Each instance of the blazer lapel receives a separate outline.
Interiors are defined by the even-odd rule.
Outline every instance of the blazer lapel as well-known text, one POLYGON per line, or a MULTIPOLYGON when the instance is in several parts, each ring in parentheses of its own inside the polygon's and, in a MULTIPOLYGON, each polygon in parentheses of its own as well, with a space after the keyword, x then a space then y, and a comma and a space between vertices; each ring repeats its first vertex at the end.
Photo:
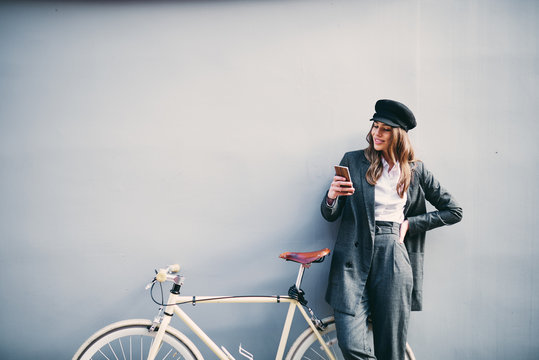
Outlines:
POLYGON ((408 211, 411 203, 411 199, 413 195, 412 193, 413 185, 414 181, 417 181, 416 178, 417 175, 415 173, 415 164, 412 163, 411 165, 412 177, 409 188, 408 187, 407 194, 407 198, 406 203, 404 209, 404 216, 406 217, 408 211))
POLYGON ((405 218, 408 211, 411 201, 410 202, 411 196, 411 186, 410 186, 407 191, 407 197, 404 209, 404 212, 405 218))
POLYGON ((375 217, 374 206, 375 208, 374 199, 374 186, 370 184, 366 181, 366 173, 370 164, 364 156, 359 163, 360 175, 361 177, 360 182, 363 194, 363 199, 366 213, 368 220, 369 228, 371 235, 372 240, 374 241, 375 229, 375 217))

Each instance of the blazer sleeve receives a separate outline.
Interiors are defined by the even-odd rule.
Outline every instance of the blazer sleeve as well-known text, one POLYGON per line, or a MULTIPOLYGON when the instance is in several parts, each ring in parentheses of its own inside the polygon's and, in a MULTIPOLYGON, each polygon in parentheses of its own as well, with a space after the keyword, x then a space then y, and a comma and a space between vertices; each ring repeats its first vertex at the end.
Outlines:
MULTIPOLYGON (((346 196, 342 197, 337 197, 332 206, 328 206, 326 200, 329 190, 325 194, 322 200, 321 207, 321 211, 322 215, 327 221, 332 222, 338 219, 342 212, 346 202, 347 198, 346 196)), ((345 154, 342 159, 340 163, 341 166, 348 166, 347 154, 345 154)))
POLYGON ((420 232, 424 232, 441 226, 454 224, 460 221, 463 215, 463 211, 454 198, 434 177, 430 171, 428 171, 422 162, 418 162, 415 175, 419 176, 420 185, 425 195, 425 199, 435 207, 436 211, 429 212, 413 216, 406 218, 409 222, 409 228, 408 232, 412 235, 420 232))

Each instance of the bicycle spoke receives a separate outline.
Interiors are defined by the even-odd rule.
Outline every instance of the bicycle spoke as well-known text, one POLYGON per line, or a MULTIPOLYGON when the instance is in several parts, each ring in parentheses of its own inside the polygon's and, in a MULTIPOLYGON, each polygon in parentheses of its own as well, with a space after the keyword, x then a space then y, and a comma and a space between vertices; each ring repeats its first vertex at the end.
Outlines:
POLYGON ((310 350, 314 353, 316 353, 314 354, 318 356, 317 357, 321 359, 325 359, 325 357, 321 354, 313 349, 310 350))
POLYGON ((166 360, 170 354, 173 350, 174 349, 170 349, 165 355, 162 359, 162 360, 166 360))
POLYGON ((123 357, 124 360, 127 360, 125 354, 125 353, 122 342, 121 343, 121 338, 119 338, 118 341, 120 345, 121 350, 123 357))
POLYGON ((110 360, 100 349, 99 352, 100 353, 108 360, 110 360))
MULTIPOLYGON (((147 332, 151 322, 143 320, 130 320, 118 323, 117 329, 110 330, 110 327, 104 328, 103 335, 96 338, 89 347, 80 350, 82 356, 78 355, 73 359, 84 360, 146 360, 152 347, 157 345, 154 333, 147 332)), ((171 331, 166 331, 163 335, 162 341, 157 348, 156 360, 177 360, 181 359, 196 360, 196 347, 193 352, 189 346, 190 345, 182 340, 182 334, 171 327, 171 331)))
MULTIPOLYGON (((324 348, 320 343, 319 350, 320 348, 320 352, 316 351, 314 347, 312 347, 309 349, 316 357, 316 359, 327 359, 326 355, 325 357, 325 352, 324 348)), ((313 358, 307 357, 305 354, 305 359, 308 360, 314 360, 313 358)), ((325 343, 328 344, 328 342, 326 338, 325 337, 322 339, 326 340, 325 343)), ((334 351, 332 348, 332 352, 334 353, 334 357, 335 355, 334 351)))
POLYGON ((332 355, 336 358, 337 358, 337 354, 334 346, 337 342, 336 338, 331 339, 328 335, 326 335, 324 336, 325 344, 331 349, 332 355))
POLYGON ((335 347, 331 347, 332 353, 335 358, 337 358, 337 354, 334 348, 335 347))
POLYGON ((119 360, 118 356, 116 354, 111 345, 111 343, 109 343, 108 346, 110 349, 116 360, 119 360))

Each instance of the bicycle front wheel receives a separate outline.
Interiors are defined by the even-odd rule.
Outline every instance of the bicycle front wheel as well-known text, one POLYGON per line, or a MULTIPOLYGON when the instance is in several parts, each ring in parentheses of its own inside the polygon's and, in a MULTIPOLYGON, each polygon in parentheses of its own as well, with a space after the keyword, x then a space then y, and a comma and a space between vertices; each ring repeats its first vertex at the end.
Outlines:
MULTIPOLYGON (((72 360, 142 359, 147 359, 148 354, 150 347, 154 340, 157 331, 149 332, 152 323, 150 320, 138 319, 133 319, 114 323, 100 330, 90 337, 78 350, 72 360)), ((202 359, 202 355, 190 340, 180 332, 172 327, 168 327, 166 331, 158 353, 155 359, 176 359, 195 360, 202 359)))
MULTIPOLYGON (((287 360, 331 359, 327 354, 310 327, 309 326, 297 339, 291 347, 285 359, 287 360)), ((327 326, 324 330, 319 332, 319 333, 333 356, 337 360, 343 360, 344 358, 338 344, 335 324, 333 316, 321 320, 327 326)), ((406 344, 406 360, 415 360, 415 357, 409 344, 406 344)))

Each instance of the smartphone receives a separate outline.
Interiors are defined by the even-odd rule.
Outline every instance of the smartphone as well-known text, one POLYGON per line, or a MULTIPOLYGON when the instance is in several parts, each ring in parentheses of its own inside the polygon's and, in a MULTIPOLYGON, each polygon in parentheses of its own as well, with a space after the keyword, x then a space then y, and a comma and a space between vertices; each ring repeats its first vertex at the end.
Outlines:
POLYGON ((350 173, 348 167, 336 165, 334 166, 335 170, 335 174, 338 176, 341 176, 345 178, 349 182, 351 182, 351 178, 350 173))

